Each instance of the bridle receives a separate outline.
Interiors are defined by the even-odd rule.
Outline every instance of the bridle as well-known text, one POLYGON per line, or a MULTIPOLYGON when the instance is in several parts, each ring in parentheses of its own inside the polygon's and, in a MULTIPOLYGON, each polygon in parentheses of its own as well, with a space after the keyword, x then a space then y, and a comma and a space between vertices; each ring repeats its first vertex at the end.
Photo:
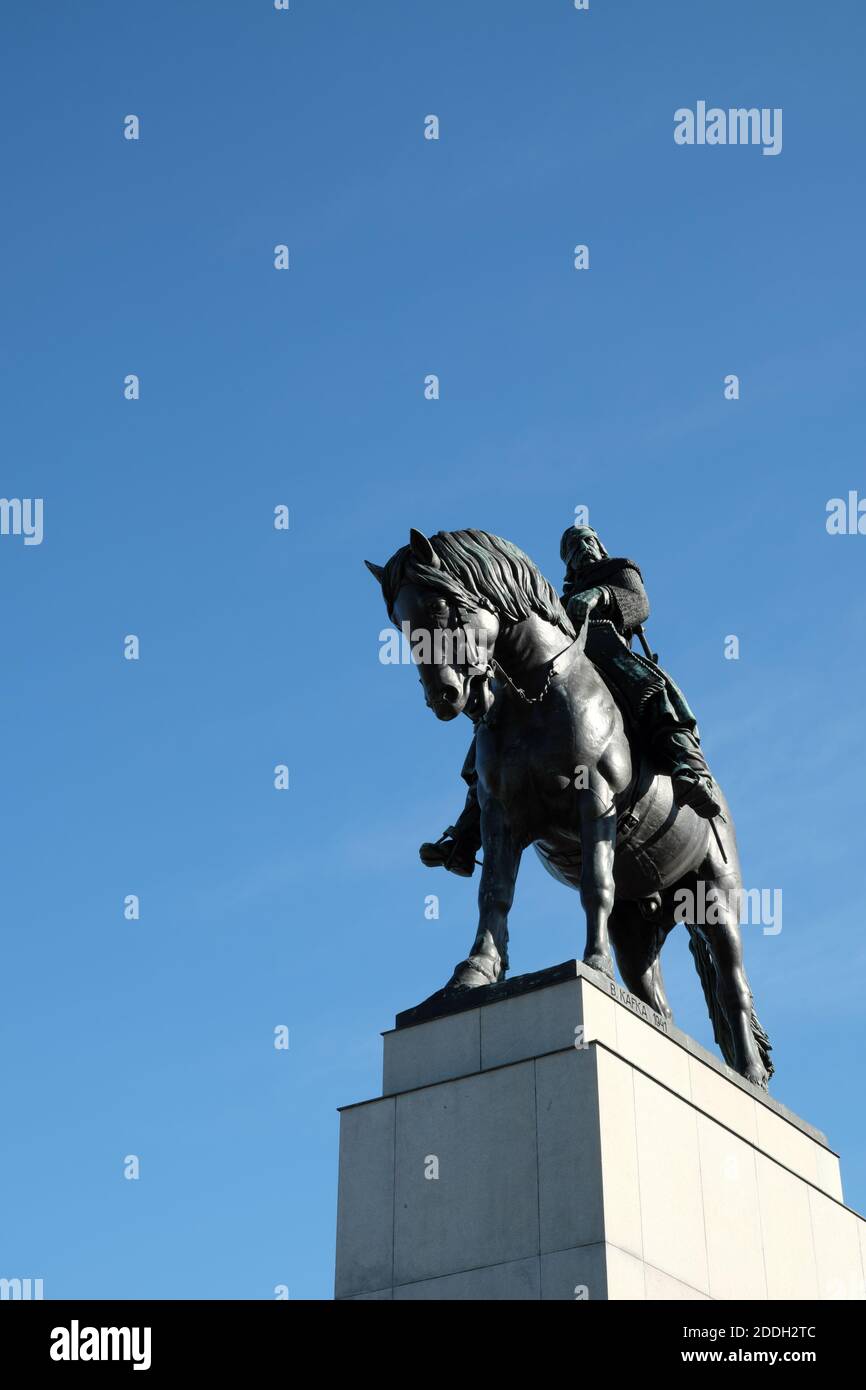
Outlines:
MULTIPOLYGON (((526 706, 540 705, 547 695, 556 672, 556 664, 580 639, 581 635, 579 631, 570 644, 550 660, 548 671, 541 689, 536 696, 530 696, 514 682, 500 662, 491 656, 485 666, 475 667, 468 663, 463 663, 470 681, 479 678, 487 681, 491 675, 502 680, 526 706)), ((452 613, 457 617, 457 624, 464 633, 464 641, 470 614, 468 610, 462 603, 448 601, 448 616, 450 625, 452 613)))

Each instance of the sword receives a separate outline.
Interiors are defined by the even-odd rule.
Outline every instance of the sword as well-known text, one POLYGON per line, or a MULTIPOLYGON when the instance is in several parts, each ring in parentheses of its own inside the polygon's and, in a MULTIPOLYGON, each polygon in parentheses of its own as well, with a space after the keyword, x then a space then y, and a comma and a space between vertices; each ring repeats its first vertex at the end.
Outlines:
MULTIPOLYGON (((709 820, 709 823, 713 833, 720 853, 725 864, 729 862, 717 827, 715 823, 715 817, 709 820)), ((719 812, 718 817, 722 822, 726 824, 726 819, 723 813, 719 812)))
POLYGON ((646 657, 658 665, 658 653, 653 653, 650 648, 647 641, 644 629, 642 624, 638 624, 636 628, 634 629, 644 650, 646 657))

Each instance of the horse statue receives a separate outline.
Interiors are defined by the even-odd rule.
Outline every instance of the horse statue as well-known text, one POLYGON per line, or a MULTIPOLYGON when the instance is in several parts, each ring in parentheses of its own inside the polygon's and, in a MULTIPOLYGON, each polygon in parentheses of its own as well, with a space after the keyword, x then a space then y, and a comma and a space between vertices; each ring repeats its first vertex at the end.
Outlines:
POLYGON ((475 724, 477 785, 483 853, 477 933, 468 957, 457 965, 445 992, 463 991, 503 980, 508 967, 508 918, 523 850, 532 845, 551 875, 579 892, 587 924, 584 964, 613 980, 611 945, 626 989, 666 1019, 673 1017, 661 977, 660 951, 674 924, 685 922, 717 1042, 727 1064, 764 1090, 773 1071, 769 1040, 756 1015, 744 967, 739 921, 742 886, 733 820, 720 790, 721 813, 710 822, 674 799, 670 777, 657 771, 644 752, 612 693, 585 652, 587 619, 576 629, 555 592, 528 556, 510 542, 479 530, 440 532, 430 538, 413 528, 409 541, 383 567, 365 562, 380 584, 391 622, 410 636, 427 703, 441 721, 466 713, 475 724), (713 906, 691 921, 681 904, 696 901, 713 906))

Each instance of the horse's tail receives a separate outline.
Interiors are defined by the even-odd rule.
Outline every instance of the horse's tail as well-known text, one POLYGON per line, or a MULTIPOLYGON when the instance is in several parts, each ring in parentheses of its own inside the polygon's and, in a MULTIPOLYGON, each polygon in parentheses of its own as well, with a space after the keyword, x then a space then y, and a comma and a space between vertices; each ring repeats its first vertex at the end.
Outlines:
MULTIPOLYGON (((715 1040, 726 1062, 732 1069, 736 1069, 734 1048, 730 1028, 719 1001, 715 963, 707 943, 694 926, 686 923, 689 934, 689 948, 695 962, 707 1005, 715 1040)), ((771 1056, 772 1046, 765 1030, 751 1005, 750 1025, 760 1057, 769 1077, 775 1072, 771 1056)))

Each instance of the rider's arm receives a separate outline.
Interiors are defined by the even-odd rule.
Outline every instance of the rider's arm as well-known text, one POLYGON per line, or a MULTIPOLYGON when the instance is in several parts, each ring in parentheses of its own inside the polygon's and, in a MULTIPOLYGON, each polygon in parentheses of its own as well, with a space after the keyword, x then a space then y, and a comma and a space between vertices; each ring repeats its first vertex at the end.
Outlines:
POLYGON ((649 602, 639 570, 629 564, 623 566, 613 578, 613 582, 605 586, 609 596, 607 616, 611 618, 622 631, 632 631, 648 618, 650 610, 649 602))

